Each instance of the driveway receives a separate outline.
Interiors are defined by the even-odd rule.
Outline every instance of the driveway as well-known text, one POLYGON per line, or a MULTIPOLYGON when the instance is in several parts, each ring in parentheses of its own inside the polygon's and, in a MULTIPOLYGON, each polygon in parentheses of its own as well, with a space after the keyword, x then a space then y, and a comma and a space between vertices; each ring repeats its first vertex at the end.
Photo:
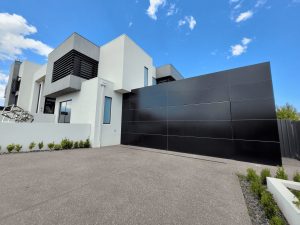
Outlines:
MULTIPOLYGON (((96 224, 176 224, 227 225, 240 224, 251 225, 242 193, 236 175, 239 165, 227 160, 223 160, 206 157, 195 157, 184 154, 177 154, 173 155, 163 151, 148 150, 123 146, 114 146, 97 149, 87 149, 51 152, 31 153, 4 155, 0 156, 0 224, 10 225, 23 224, 33 225, 38 224, 67 224, 71 225, 96 224)), ((243 170, 247 168, 246 163, 242 165, 243 170)))

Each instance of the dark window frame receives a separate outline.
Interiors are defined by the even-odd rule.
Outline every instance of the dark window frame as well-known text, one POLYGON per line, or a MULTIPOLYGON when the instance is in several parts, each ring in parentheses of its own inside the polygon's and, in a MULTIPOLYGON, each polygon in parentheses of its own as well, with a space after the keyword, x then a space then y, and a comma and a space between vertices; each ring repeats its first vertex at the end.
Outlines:
POLYGON ((62 103, 66 103, 67 106, 68 104, 68 102, 72 102, 72 99, 68 99, 70 100, 66 100, 59 102, 59 109, 58 114, 59 112, 58 119, 58 123, 70 123, 71 119, 71 106, 70 109, 70 121, 68 122, 65 121, 66 115, 64 115, 64 117, 63 122, 60 122, 61 115, 61 111, 62 103))
POLYGON ((43 113, 46 114, 54 114, 55 112, 55 108, 56 104, 54 103, 56 103, 56 99, 55 98, 51 98, 47 97, 46 96, 44 104, 44 108, 43 113), (49 99, 50 101, 48 102, 51 102, 51 99, 53 103, 54 102, 53 112, 52 113, 46 112, 46 105, 48 101, 49 99))
POLYGON ((103 120, 103 124, 111 124, 111 116, 112 102, 112 97, 106 96, 105 95, 104 102, 104 107, 103 120), (110 99, 110 103, 109 116, 109 122, 105 122, 105 109, 106 105, 105 102, 106 104, 106 99, 110 99))

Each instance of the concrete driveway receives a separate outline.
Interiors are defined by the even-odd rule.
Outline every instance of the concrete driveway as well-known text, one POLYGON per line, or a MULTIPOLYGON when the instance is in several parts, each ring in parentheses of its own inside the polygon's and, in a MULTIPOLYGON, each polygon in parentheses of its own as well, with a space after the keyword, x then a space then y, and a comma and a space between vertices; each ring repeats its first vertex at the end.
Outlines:
POLYGON ((0 224, 10 225, 59 224, 79 225, 88 224, 176 224, 227 225, 240 224, 251 225, 242 193, 235 173, 238 169, 237 165, 228 161, 205 157, 190 157, 190 155, 181 154, 169 155, 162 151, 158 152, 121 146, 115 146, 98 149, 87 149, 53 152, 30 153, 6 155, 0 156, 0 224))

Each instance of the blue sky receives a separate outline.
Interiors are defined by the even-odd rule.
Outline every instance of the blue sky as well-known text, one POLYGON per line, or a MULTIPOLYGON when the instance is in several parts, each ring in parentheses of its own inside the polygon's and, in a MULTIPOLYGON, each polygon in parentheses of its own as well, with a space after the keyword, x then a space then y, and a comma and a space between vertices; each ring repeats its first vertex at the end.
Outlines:
MULTIPOLYGON (((30 60, 41 64, 46 62, 46 56, 49 51, 57 46, 73 32, 77 32, 100 46, 121 34, 126 33, 152 56, 156 67, 170 62, 186 77, 194 76, 266 61, 270 61, 271 65, 276 104, 281 105, 288 102, 300 109, 300 0, 208 0, 204 1, 188 0, 87 0, 83 1, 77 0, 45 0, 41 1, 27 0, 1 0, 0 5, 0 95, 3 93, 7 75, 13 59, 30 60)), ((0 106, 4 101, 0 96, 0 106)))

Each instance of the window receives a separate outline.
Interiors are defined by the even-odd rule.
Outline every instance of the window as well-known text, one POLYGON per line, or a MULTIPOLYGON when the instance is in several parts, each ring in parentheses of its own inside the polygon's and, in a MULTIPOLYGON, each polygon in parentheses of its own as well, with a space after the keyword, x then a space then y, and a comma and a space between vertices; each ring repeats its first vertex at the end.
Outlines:
POLYGON ((152 78, 152 85, 156 85, 157 83, 155 78, 153 76, 152 78))
POLYGON ((58 122, 61 123, 70 123, 71 111, 71 100, 66 101, 60 102, 59 117, 58 122))
POLYGON ((38 96, 36 109, 36 113, 38 113, 39 109, 39 105, 40 101, 41 90, 42 84, 40 83, 39 85, 38 96))
POLYGON ((111 120, 111 110, 112 98, 110 97, 105 96, 104 110, 104 114, 103 123, 106 124, 110 124, 111 120))
POLYGON ((144 67, 144 85, 145 87, 148 86, 148 68, 146 67, 144 67))
POLYGON ((56 99, 52 98, 46 97, 44 107, 44 114, 54 114, 55 108, 55 103, 56 99))

